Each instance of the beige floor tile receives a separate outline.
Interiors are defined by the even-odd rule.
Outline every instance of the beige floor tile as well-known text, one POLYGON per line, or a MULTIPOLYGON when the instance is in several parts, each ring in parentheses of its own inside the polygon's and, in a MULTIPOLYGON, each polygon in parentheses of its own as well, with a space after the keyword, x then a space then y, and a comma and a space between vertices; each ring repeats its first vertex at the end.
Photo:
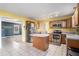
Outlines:
POLYGON ((65 56, 66 54, 66 45, 63 45, 63 44, 60 46, 55 45, 51 44, 50 43, 49 47, 47 51, 42 51, 33 47, 32 44, 32 43, 19 42, 12 40, 8 40, 8 38, 6 42, 6 40, 3 40, 2 48, 0 50, 0 56, 65 56))

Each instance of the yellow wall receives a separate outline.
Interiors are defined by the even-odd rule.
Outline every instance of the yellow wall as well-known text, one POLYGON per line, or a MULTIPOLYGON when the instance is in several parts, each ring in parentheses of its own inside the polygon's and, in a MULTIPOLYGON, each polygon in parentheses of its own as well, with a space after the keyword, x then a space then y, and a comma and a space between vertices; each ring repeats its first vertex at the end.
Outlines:
POLYGON ((21 16, 17 16, 16 14, 6 11, 2 10, 0 10, 0 16, 2 16, 14 19, 14 20, 19 21, 21 20, 22 24, 22 41, 25 41, 26 37, 26 28, 25 30, 26 23, 24 23, 28 20, 33 21, 29 19, 29 18, 21 16))
MULTIPOLYGON (((26 28, 25 30, 26 23, 25 22, 29 20, 30 21, 36 22, 35 23, 37 27, 38 22, 37 24, 37 21, 40 23, 40 28, 37 28, 37 31, 40 32, 44 32, 45 30, 49 33, 53 31, 53 30, 57 30, 54 28, 49 28, 49 21, 54 20, 61 20, 62 18, 62 20, 67 18, 71 17, 71 16, 60 18, 56 19, 58 18, 54 19, 55 18, 51 19, 46 19, 44 22, 43 20, 41 21, 36 20, 36 21, 32 20, 27 17, 22 16, 18 16, 15 14, 7 11, 1 10, 0 11, 0 16, 2 16, 12 18, 16 20, 17 18, 17 21, 20 20, 22 21, 22 41, 26 42, 25 41, 26 37, 26 28), (43 29, 41 28, 43 24, 44 26, 45 24, 45 29, 43 29)), ((67 28, 69 29, 62 28, 64 29, 58 29, 60 30, 68 32, 73 31, 73 29, 67 28)))

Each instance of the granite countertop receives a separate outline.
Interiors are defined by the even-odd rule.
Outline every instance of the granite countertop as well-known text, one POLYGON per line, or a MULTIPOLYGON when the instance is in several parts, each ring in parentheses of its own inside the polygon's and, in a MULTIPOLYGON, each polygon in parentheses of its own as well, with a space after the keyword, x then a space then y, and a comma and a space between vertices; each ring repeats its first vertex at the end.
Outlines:
POLYGON ((48 34, 30 34, 30 36, 42 37, 46 37, 50 35, 48 34))
POLYGON ((73 32, 71 33, 67 32, 63 32, 62 34, 66 34, 66 39, 78 40, 79 40, 79 35, 78 35, 73 32))
POLYGON ((75 34, 67 34, 66 37, 67 39, 78 40, 79 40, 79 35, 75 34))

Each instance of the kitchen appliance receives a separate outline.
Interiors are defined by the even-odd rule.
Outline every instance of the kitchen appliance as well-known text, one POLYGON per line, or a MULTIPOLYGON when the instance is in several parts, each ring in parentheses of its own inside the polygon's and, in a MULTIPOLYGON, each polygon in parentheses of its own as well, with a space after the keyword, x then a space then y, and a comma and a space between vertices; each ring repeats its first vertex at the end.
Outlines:
POLYGON ((68 48, 67 55, 68 56, 79 56, 79 48, 68 48))
POLYGON ((35 33, 35 23, 30 21, 26 21, 26 42, 31 43, 32 41, 32 37, 29 35, 35 33))
POLYGON ((60 45, 61 37, 61 32, 62 34, 61 30, 54 30, 53 35, 53 43, 57 45, 60 45))

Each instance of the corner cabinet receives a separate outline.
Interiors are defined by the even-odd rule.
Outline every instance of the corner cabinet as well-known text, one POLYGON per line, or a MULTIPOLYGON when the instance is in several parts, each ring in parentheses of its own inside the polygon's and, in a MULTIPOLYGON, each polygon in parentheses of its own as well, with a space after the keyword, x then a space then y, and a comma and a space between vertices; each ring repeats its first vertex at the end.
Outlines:
POLYGON ((77 4, 77 8, 76 6, 75 11, 72 17, 72 27, 74 27, 79 26, 79 4, 77 4))

